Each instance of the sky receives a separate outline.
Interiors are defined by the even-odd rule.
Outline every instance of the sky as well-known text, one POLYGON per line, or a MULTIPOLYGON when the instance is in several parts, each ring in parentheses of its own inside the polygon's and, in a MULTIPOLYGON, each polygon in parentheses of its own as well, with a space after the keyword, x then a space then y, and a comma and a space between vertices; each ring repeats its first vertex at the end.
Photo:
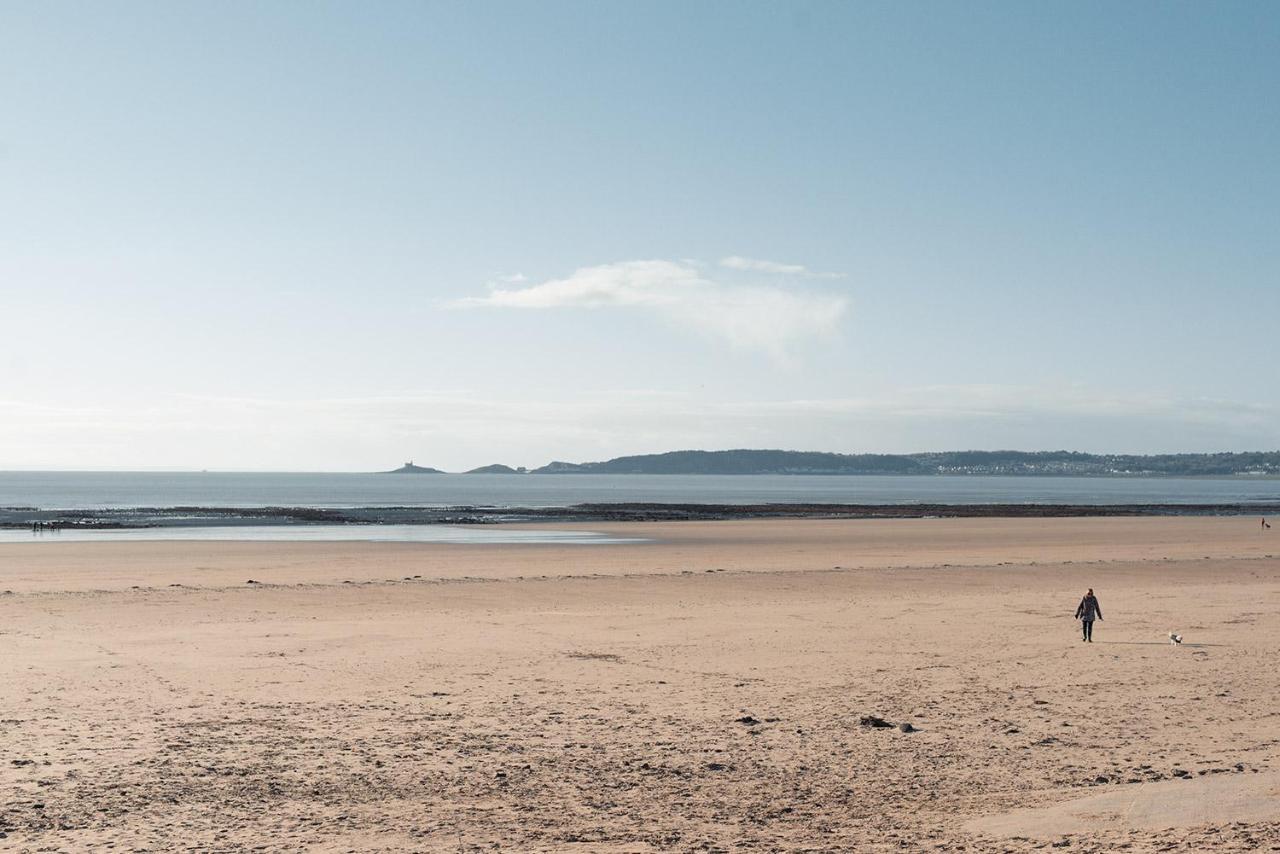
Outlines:
POLYGON ((1146 453, 1280 449, 1280 4, 1266 3, 407 2, 0 3, 0 469, 379 470, 410 460, 454 471, 495 462, 529 466, 689 448, 781 448, 850 452, 1004 449, 1146 453))

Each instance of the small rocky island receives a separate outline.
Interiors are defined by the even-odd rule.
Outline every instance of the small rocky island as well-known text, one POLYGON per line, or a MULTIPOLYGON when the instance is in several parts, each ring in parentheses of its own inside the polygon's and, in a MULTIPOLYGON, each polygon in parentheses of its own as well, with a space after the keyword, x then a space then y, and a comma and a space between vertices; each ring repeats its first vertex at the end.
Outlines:
POLYGON ((399 468, 382 473, 393 474, 441 474, 445 472, 438 469, 415 465, 413 461, 409 461, 399 468))
POLYGON ((515 468, 502 464, 492 464, 470 470, 465 473, 470 474, 523 474, 528 472, 524 467, 515 468))

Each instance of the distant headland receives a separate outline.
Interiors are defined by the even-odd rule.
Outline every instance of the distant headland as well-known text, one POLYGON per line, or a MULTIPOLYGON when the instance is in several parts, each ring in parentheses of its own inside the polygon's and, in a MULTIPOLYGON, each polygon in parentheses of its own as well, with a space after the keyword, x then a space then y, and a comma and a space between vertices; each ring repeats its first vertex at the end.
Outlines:
MULTIPOLYGON (((780 450, 739 449, 716 451, 690 450, 620 457, 598 462, 574 463, 558 461, 530 470, 495 463, 471 470, 466 474, 596 474, 747 475, 977 475, 1129 477, 1174 476, 1280 476, 1280 451, 1260 452, 1164 454, 1160 455, 1092 454, 1068 451, 959 451, 906 454, 850 454, 780 450)), ((409 463, 387 474, 438 474, 442 471, 409 463)))
POLYGON ((523 467, 515 468, 501 464, 492 464, 473 469, 466 472, 468 474, 524 474, 529 472, 523 467))

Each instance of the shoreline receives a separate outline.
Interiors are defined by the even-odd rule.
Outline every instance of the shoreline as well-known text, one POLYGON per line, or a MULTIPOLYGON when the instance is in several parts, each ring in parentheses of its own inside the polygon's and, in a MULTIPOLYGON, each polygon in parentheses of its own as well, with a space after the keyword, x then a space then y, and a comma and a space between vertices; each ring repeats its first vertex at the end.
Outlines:
MULTIPOLYGON (((959 571, 975 567, 1025 567, 1047 572, 1124 563, 1197 566, 1213 573, 1220 561, 1271 560, 1280 554, 1280 538, 1260 532, 1254 520, 1237 517, 1152 517, 1093 518, 767 519, 645 522, 557 522, 554 529, 568 534, 589 533, 614 540, 587 546, 565 542, 429 542, 353 540, 60 540, 10 542, 0 545, 0 591, 14 594, 244 587, 249 580, 264 585, 334 585, 390 582, 408 587, 422 583, 580 577, 611 578, 717 572, 736 574, 935 569, 959 571)), ((493 526, 493 531, 535 532, 547 529, 546 522, 493 526)))
POLYGON ((56 529, 109 530, 167 527, 205 527, 339 525, 488 525, 510 523, 725 521, 757 519, 852 519, 1190 517, 1241 516, 1280 516, 1280 502, 1083 504, 1051 503, 913 503, 909 504, 781 503, 753 504, 616 502, 543 507, 449 506, 444 507, 394 506, 332 508, 308 506, 284 507, 223 507, 187 506, 83 509, 43 509, 32 507, 0 507, 0 529, 24 529, 35 525, 56 529))

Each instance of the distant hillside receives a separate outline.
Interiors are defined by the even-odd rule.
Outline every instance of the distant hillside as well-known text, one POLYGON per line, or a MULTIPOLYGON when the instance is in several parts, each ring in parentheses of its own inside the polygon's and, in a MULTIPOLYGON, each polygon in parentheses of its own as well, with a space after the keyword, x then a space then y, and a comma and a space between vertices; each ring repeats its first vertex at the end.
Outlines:
POLYGON ((518 469, 501 464, 492 464, 467 471, 466 474, 521 474, 525 473, 526 469, 518 469))
POLYGON ((847 475, 901 474, 934 475, 957 474, 1116 476, 1151 475, 1178 476, 1236 475, 1280 475, 1280 452, 1155 455, 1097 455, 1074 452, 964 451, 900 455, 832 453, 741 449, 721 451, 680 451, 658 454, 621 457, 601 462, 581 463, 553 462, 532 473, 607 474, 780 474, 847 475))
POLYGON ((400 468, 382 473, 391 474, 443 474, 444 472, 434 468, 418 466, 411 461, 406 463, 400 468))
POLYGON ((679 451, 660 454, 622 457, 603 462, 578 464, 553 462, 533 473, 673 474, 928 474, 912 458, 884 455, 846 455, 830 453, 769 450, 731 450, 727 451, 679 451))

